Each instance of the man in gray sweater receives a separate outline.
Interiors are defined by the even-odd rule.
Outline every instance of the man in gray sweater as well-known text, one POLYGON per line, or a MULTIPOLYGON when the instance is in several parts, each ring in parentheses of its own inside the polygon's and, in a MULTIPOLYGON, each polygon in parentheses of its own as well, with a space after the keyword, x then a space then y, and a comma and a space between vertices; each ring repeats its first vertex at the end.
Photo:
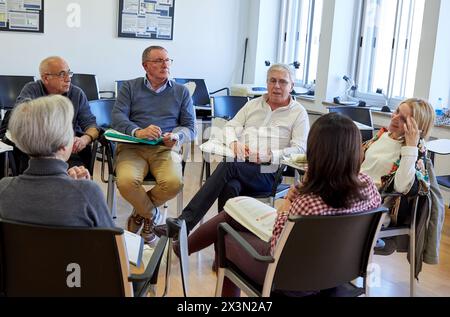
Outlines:
POLYGON ((148 244, 157 238, 153 232, 153 227, 158 217, 157 207, 176 196, 182 187, 182 172, 181 159, 178 153, 179 145, 189 142, 195 137, 195 119, 192 101, 187 88, 169 79, 171 61, 165 48, 158 46, 151 46, 144 50, 142 57, 142 64, 147 76, 124 82, 120 90, 112 112, 112 127, 120 132, 139 138, 159 141, 159 145, 131 144, 122 143, 118 145, 116 153, 116 167, 117 185, 121 194, 134 208, 132 214, 128 217, 127 230, 137 233, 142 228, 141 235, 148 244), (149 171, 158 183, 150 191, 146 192, 142 185, 144 179, 149 171))
MULTIPOLYGON (((69 67, 68 63, 62 58, 58 56, 51 56, 42 60, 39 66, 39 70, 41 79, 27 84, 23 88, 19 96, 17 97, 16 104, 18 104, 41 97, 51 95, 63 95, 71 100, 74 110, 74 116, 72 122, 72 126, 75 134, 74 139, 74 145, 72 150, 72 154, 68 162, 70 166, 83 165, 90 168, 92 154, 89 144, 97 138, 99 134, 95 117, 91 112, 87 98, 84 92, 78 87, 71 84, 71 78, 73 74, 69 67)), ((20 175, 28 166, 28 156, 24 156, 24 154, 15 149, 15 154, 20 175)))

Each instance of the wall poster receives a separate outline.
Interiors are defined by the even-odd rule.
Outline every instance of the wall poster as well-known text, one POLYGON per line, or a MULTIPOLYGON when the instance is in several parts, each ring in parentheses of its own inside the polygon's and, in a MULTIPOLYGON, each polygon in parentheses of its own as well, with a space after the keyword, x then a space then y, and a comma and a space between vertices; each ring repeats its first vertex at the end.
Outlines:
POLYGON ((118 36, 121 37, 150 39, 171 40, 173 39, 174 11, 175 0, 119 0, 118 36))
POLYGON ((27 32, 44 33, 44 0, 0 0, 0 31, 14 31, 27 32))

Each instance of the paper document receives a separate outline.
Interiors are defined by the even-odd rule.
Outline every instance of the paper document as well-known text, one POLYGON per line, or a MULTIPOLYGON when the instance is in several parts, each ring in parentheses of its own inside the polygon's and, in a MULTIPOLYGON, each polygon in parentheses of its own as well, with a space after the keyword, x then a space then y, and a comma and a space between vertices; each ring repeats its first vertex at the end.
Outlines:
POLYGON ((277 213, 276 209, 254 198, 244 196, 240 196, 228 200, 224 207, 225 212, 231 216, 231 217, 257 236, 264 241, 269 242, 272 235, 274 225, 277 217, 277 213))
POLYGON ((210 154, 221 155, 221 156, 234 158, 235 156, 232 150, 219 141, 215 140, 210 140, 200 145, 200 150, 203 152, 209 153, 210 154))
POLYGON ((133 143, 142 143, 150 145, 157 145, 162 143, 162 138, 159 138, 155 140, 143 139, 138 138, 128 135, 124 134, 112 129, 108 129, 104 134, 107 140, 118 142, 133 143))
POLYGON ((144 241, 141 236, 133 233, 126 230, 124 230, 124 235, 125 241, 128 257, 129 262, 137 267, 139 267, 141 263, 143 251, 144 243, 144 241))

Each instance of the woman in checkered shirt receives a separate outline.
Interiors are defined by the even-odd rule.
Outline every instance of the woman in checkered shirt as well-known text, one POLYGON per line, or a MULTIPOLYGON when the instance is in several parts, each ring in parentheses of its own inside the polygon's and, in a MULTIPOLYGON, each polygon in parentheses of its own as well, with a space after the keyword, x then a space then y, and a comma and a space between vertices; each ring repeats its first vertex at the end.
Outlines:
MULTIPOLYGON (((376 187, 370 177, 360 173, 361 157, 361 134, 353 121, 337 113, 330 113, 319 118, 312 126, 308 138, 307 147, 308 169, 303 181, 297 188, 293 186, 278 211, 278 216, 275 223, 271 242, 264 242, 235 221, 223 211, 204 224, 189 237, 188 244, 189 254, 194 253, 216 242, 218 223, 227 222, 235 229, 262 255, 272 254, 289 215, 331 215, 355 213, 368 211, 378 207, 381 203, 381 198, 376 187)), ((267 264, 255 261, 244 253, 234 239, 226 239, 227 257, 250 278, 262 285, 265 277, 267 264)), ((222 296, 239 296, 240 290, 225 277, 222 296)))

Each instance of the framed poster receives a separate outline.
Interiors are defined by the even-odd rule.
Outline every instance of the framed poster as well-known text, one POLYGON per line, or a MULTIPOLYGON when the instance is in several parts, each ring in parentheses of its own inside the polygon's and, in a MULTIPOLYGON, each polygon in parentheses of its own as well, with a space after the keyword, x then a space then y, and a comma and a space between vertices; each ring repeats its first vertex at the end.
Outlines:
POLYGON ((174 10, 175 0, 119 0, 118 27, 118 37, 137 38, 150 39, 169 40, 173 40, 174 10))
POLYGON ((44 33, 44 0, 0 0, 0 31, 32 32, 37 33, 44 33))

